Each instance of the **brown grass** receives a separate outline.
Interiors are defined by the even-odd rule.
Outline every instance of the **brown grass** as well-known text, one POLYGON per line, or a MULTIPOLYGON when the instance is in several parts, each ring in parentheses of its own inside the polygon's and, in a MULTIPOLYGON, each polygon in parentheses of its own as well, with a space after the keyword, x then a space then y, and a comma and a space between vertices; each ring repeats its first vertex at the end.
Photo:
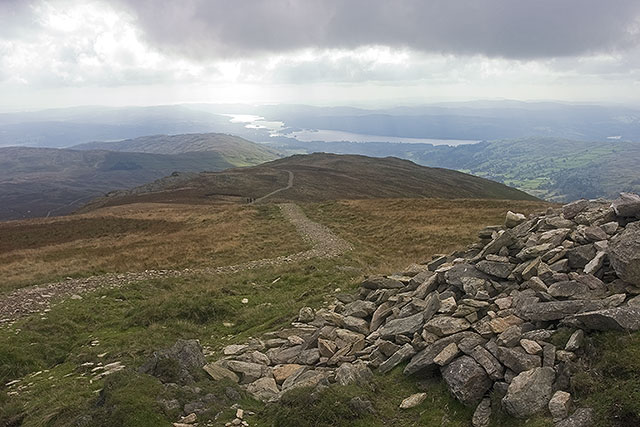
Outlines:
POLYGON ((111 272, 141 271, 147 269, 174 269, 237 264, 251 260, 288 254, 307 248, 292 226, 284 219, 276 205, 253 206, 232 204, 206 205, 155 204, 135 204, 99 210, 91 213, 64 217, 0 223, 0 275, 3 279, 0 291, 61 278, 67 276, 80 276, 111 272))
POLYGON ((310 204, 304 205, 304 209, 309 217, 330 227, 342 237, 354 244, 356 256, 363 261, 370 272, 393 271, 401 269, 412 263, 419 263, 430 259, 434 254, 451 252, 477 241, 477 232, 484 226, 503 223, 505 214, 509 210, 527 214, 545 209, 550 204, 543 202, 537 202, 502 200, 453 200, 431 199, 375 199, 373 200, 352 200, 310 204))

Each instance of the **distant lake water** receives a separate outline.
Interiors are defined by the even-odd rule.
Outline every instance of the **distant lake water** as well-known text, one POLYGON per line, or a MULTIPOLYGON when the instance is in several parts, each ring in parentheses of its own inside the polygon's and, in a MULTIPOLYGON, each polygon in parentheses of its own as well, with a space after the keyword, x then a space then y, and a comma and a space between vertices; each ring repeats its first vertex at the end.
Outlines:
POLYGON ((395 137, 363 134, 340 131, 319 129, 320 130, 306 130, 298 131, 287 134, 288 136, 304 142, 318 141, 333 142, 340 141, 363 142, 379 142, 402 143, 409 143, 422 144, 426 143, 434 145, 444 145, 455 146, 469 144, 474 144, 480 142, 477 140, 464 140, 442 139, 418 138, 395 137))
POLYGON ((244 123, 246 128, 255 129, 267 129, 272 137, 279 136, 285 136, 303 142, 321 141, 328 142, 338 142, 342 141, 359 142, 374 142, 407 143, 441 145, 456 146, 468 144, 474 144, 480 142, 479 140, 438 139, 426 138, 418 138, 398 137, 374 135, 355 133, 335 130, 317 129, 308 129, 291 132, 283 132, 287 129, 284 122, 280 121, 269 121, 262 117, 257 115, 237 114, 222 114, 230 118, 230 122, 235 123, 244 123))

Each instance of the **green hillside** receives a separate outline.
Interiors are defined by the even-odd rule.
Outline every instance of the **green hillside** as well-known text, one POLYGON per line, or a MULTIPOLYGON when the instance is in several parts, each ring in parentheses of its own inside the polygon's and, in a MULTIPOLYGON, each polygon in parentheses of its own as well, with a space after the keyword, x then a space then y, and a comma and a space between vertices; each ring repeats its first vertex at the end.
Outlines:
POLYGON ((236 136, 218 133, 198 133, 194 134, 170 135, 154 135, 112 142, 94 142, 78 145, 72 148, 82 150, 105 150, 123 152, 134 152, 160 154, 180 154, 192 152, 207 152, 214 151, 218 153, 229 163, 238 167, 256 165, 279 157, 276 151, 236 136))
POLYGON ((362 156, 316 153, 308 155, 295 155, 253 167, 232 169, 219 172, 206 172, 193 177, 187 176, 183 179, 162 179, 150 185, 110 194, 109 196, 92 201, 86 208, 90 209, 105 206, 144 202, 157 202, 204 203, 224 200, 228 201, 245 202, 248 198, 255 199, 287 186, 291 171, 294 177, 292 187, 273 195, 269 200, 278 201, 300 201, 305 202, 345 199, 398 198, 440 198, 453 199, 470 198, 526 200, 536 200, 536 198, 524 192, 490 180, 447 169, 424 167, 409 161, 396 158, 377 158, 362 156))

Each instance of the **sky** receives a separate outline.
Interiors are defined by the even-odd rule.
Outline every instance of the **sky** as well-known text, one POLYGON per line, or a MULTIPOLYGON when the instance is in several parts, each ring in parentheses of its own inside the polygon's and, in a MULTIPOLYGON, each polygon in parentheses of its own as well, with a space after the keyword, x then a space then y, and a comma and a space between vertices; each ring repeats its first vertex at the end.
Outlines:
POLYGON ((640 105, 640 0, 181 0, 0 0, 0 112, 80 105, 150 105, 195 102, 222 103, 298 103, 320 105, 385 106, 483 99, 550 100, 640 105))

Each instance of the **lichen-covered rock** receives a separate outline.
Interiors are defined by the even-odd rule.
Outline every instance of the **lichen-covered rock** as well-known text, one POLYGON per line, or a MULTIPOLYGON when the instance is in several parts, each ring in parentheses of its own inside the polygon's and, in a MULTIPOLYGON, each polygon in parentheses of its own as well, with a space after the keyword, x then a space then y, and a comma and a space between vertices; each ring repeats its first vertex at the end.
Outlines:
POLYGON ((554 421, 558 421, 563 419, 567 417, 569 413, 571 405, 571 394, 560 390, 555 392, 550 401, 548 407, 554 421))
POLYGON ((633 217, 640 218, 640 196, 636 194, 630 193, 621 193, 619 198, 612 202, 612 206, 616 214, 621 217, 633 217))
POLYGON ((491 413, 491 400, 488 398, 484 398, 477 406, 472 417, 472 427, 488 427, 489 425, 491 413))
POLYGON ((556 423, 554 427, 591 427, 593 424, 593 410, 590 408, 579 408, 570 416, 560 422, 556 423))
POLYGON ((382 338, 390 338, 399 335, 412 335, 417 332, 422 328, 424 318, 423 313, 417 313, 417 314, 403 318, 390 320, 378 330, 379 333, 382 338))
POLYGON ((459 401, 468 406, 473 406, 479 402, 490 388, 492 384, 484 369, 472 358, 466 355, 460 357, 441 369, 441 373, 451 392, 459 401))
POLYGON ((622 232, 612 238, 608 246, 609 256, 610 261, 618 276, 624 280, 637 286, 640 286, 640 221, 628 224, 622 232))
POLYGON ((552 385, 555 378, 555 373, 552 368, 542 367, 525 371, 513 378, 502 401, 503 408, 511 415, 517 418, 526 418, 535 414, 546 408, 552 396, 552 385))
POLYGON ((343 363, 336 371, 336 381, 341 385, 345 386, 355 384, 366 387, 371 385, 373 380, 373 372, 363 363, 343 363))
POLYGON ((197 340, 185 340, 179 339, 173 346, 167 349, 160 350, 153 352, 149 360, 140 367, 139 371, 156 377, 165 382, 173 382, 181 384, 188 384, 194 382, 202 373, 202 369, 206 362, 202 348, 197 340))
POLYGON ((633 331, 640 330, 640 308, 634 307, 618 307, 614 308, 582 313, 573 316, 567 319, 566 323, 572 324, 587 329, 606 331, 614 330, 621 331, 633 331))

